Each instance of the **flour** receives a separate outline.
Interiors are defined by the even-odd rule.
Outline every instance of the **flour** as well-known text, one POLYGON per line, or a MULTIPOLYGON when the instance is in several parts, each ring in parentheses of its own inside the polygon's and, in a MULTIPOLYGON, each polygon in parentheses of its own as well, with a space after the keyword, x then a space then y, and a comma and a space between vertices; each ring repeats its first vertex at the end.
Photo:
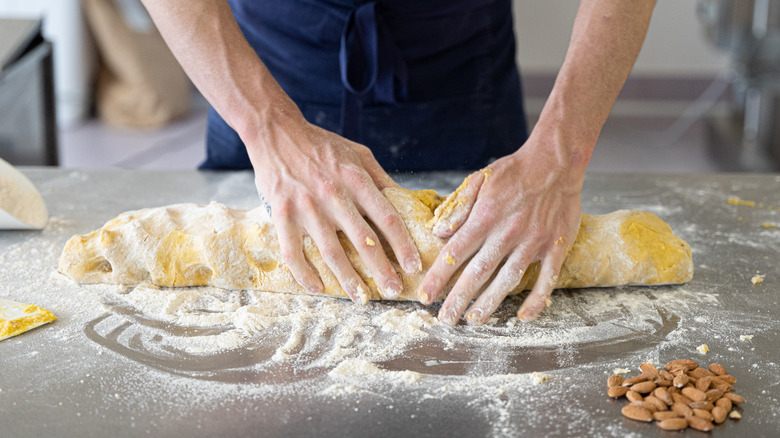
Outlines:
MULTIPOLYGON (((402 413, 409 422, 447 413, 446 406, 486 426, 485 436, 518 436, 516 425, 550 435, 643 436, 619 416, 619 407, 592 395, 603 394, 603 381, 610 373, 636 373, 635 365, 647 361, 660 364, 681 356, 720 363, 736 370, 740 389, 748 381, 769 389, 742 394, 751 400, 743 415, 761 421, 780 417, 780 401, 771 389, 778 384, 779 361, 755 354, 780 328, 772 314, 755 305, 750 313, 727 308, 733 301, 772 302, 776 288, 774 268, 754 265, 762 257, 733 257, 733 274, 715 259, 696 258, 699 271, 691 284, 670 287, 593 289, 553 292, 553 303, 532 323, 519 322, 514 314, 526 294, 507 299, 488 325, 445 327, 435 319, 440 307, 408 302, 373 302, 361 307, 343 299, 220 289, 211 287, 162 289, 151 286, 78 285, 54 272, 66 238, 93 228, 97 223, 54 216, 42 232, 14 234, 0 249, 0 296, 36 304, 51 310, 60 318, 51 325, 1 345, 7 352, 24 345, 27 351, 0 358, 4 364, 20 363, 34 367, 36 374, 58 376, 58 386, 79 395, 51 402, 91 420, 103 405, 114 406, 113 412, 157 418, 184 418, 200 426, 200 418, 244 414, 246 419, 271 410, 285 422, 302 421, 315 409, 371 415, 378 412, 402 413), (763 285, 755 287, 748 281, 757 269, 769 273, 763 285), (706 342, 711 351, 705 356, 696 355, 696 347, 706 342), (276 400, 295 400, 297 404, 274 409, 276 400), (534 373, 549 379, 535 386, 534 373), (91 406, 82 400, 100 401, 91 406)), ((743 249, 769 256, 767 264, 774 263, 778 232, 750 222, 739 222, 708 226, 680 219, 682 235, 699 254, 743 249), (744 235, 734 224, 758 231, 744 235)), ((20 382, 2 382, 3 397, 19 396, 20 382)), ((750 208, 725 204, 723 209, 750 208)), ((666 211, 679 214, 674 204, 666 211)), ((723 200, 707 194, 712 203, 723 200)))

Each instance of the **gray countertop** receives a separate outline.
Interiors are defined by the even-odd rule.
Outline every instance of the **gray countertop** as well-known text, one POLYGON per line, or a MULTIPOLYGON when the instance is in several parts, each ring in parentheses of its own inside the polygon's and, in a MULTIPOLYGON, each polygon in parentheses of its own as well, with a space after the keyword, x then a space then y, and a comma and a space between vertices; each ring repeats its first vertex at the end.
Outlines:
MULTIPOLYGON (((777 436, 780 426, 780 304, 780 175, 648 175, 588 174, 582 194, 584 212, 596 214, 623 208, 649 210, 664 219, 693 248, 695 271, 693 282, 680 286, 555 291, 551 305, 535 323, 521 324, 512 317, 522 298, 507 299, 490 325, 479 328, 411 324, 423 330, 409 337, 380 322, 388 315, 429 320, 438 310, 413 303, 374 303, 362 308, 342 300, 306 297, 294 305, 315 309, 321 319, 337 319, 331 326, 290 310, 291 318, 270 328, 243 332, 232 326, 202 327, 157 320, 155 310, 130 301, 140 291, 104 286, 77 286, 55 272, 57 260, 67 237, 91 231, 123 211, 172 203, 220 201, 234 208, 252 208, 259 204, 248 172, 214 173, 190 171, 77 171, 23 168, 46 200, 52 218, 43 232, 0 231, 0 297, 41 305, 59 316, 54 323, 0 342, 0 436, 402 436, 667 436, 654 425, 634 422, 619 415, 624 402, 606 397, 606 378, 617 368, 636 368, 645 359, 660 365, 677 358, 692 358, 704 365, 719 361, 738 379, 735 390, 749 401, 739 407, 744 419, 716 426, 712 436, 777 436), (240 334, 240 348, 208 349, 197 354, 187 342, 240 334), (535 385, 532 372, 544 373, 549 380, 535 385), (706 356, 695 351, 701 343, 710 346, 706 356), (300 350, 283 349, 297 338, 300 350), (342 320, 354 330, 348 333, 338 326, 342 320), (750 281, 756 274, 765 280, 757 286, 750 281), (346 363, 364 366, 347 369, 346 363)), ((449 172, 397 176, 406 188, 432 188, 445 193, 455 188, 465 174, 449 172)), ((195 290, 231 301, 230 292, 195 290)), ((237 293, 236 303, 265 298, 237 293)), ((220 311, 199 309, 198 318, 220 311)))

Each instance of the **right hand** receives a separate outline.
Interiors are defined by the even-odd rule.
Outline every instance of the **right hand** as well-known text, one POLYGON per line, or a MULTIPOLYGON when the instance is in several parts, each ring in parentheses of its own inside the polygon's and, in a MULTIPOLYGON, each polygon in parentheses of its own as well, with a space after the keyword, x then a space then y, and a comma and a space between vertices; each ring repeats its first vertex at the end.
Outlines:
POLYGON ((368 148, 304 121, 302 115, 284 123, 274 123, 246 143, 255 171, 255 180, 258 191, 271 208, 273 222, 277 230, 283 262, 288 266, 297 282, 312 293, 322 293, 324 287, 321 279, 305 258, 302 240, 307 233, 312 238, 326 263, 350 298, 357 303, 367 303, 369 290, 350 262, 337 237, 337 231, 342 231, 355 247, 385 298, 396 298, 403 288, 402 281, 391 265, 375 232, 364 218, 370 219, 390 245, 401 267, 409 274, 421 271, 421 260, 417 249, 403 221, 396 210, 382 194, 380 189, 398 186, 381 167, 368 148))

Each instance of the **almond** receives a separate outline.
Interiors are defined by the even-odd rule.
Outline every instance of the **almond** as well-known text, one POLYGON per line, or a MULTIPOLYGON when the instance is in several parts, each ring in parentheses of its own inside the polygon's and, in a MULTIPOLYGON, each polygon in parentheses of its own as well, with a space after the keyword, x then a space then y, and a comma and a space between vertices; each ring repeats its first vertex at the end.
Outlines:
POLYGON ((688 421, 684 418, 677 417, 675 418, 668 418, 663 420, 658 423, 658 427, 665 430, 682 430, 688 428, 688 421))
POLYGON ((647 375, 650 379, 654 379, 655 378, 659 375, 659 371, 658 370, 652 363, 648 362, 645 362, 641 364, 640 363, 639 367, 642 372, 642 374, 647 375))
POLYGON ((720 380, 726 383, 732 384, 733 385, 737 381, 736 377, 726 374, 724 375, 717 376, 720 380))
POLYGON ((671 410, 674 412, 683 417, 687 417, 688 416, 693 415, 692 410, 687 404, 677 402, 673 404, 672 403, 671 410))
POLYGON ((686 359, 677 359, 669 362, 665 367, 665 369, 670 370, 674 368, 679 367, 685 368, 688 370, 692 370, 698 367, 698 363, 694 361, 686 359))
POLYGON ((668 405, 670 405, 673 403, 673 399, 665 387, 659 387, 654 390, 653 395, 657 398, 663 402, 668 405))
POLYGON ((626 394, 629 390, 629 388, 622 386, 615 386, 608 388, 608 389, 607 393, 609 397, 612 397, 617 398, 626 395, 626 394))
POLYGON ((709 365, 709 370, 714 373, 714 374, 719 376, 727 374, 725 367, 718 363, 713 363, 709 365))
POLYGON ((724 392, 722 390, 718 389, 712 389, 705 392, 705 400, 706 400, 713 403, 724 396, 724 392))
POLYGON ((675 403, 682 403, 686 405, 687 405, 693 402, 694 401, 683 394, 679 393, 672 393, 672 397, 675 403))
POLYGON ((712 411, 711 413, 716 424, 720 424, 724 422, 728 414, 728 411, 722 407, 718 406, 716 406, 712 411))
POLYGON ((704 377, 710 376, 710 377, 715 375, 715 374, 708 370, 704 368, 695 368, 695 369, 688 371, 687 374, 689 377, 693 377, 697 379, 700 379, 704 377))
POLYGON ((707 421, 712 421, 713 419, 713 415, 708 411, 701 409, 692 409, 692 411, 694 415, 709 420, 707 421))
POLYGON ((684 418, 687 420, 689 426, 700 431, 710 431, 713 429, 713 425, 711 421, 705 419, 694 415, 691 415, 684 418))
POLYGON ((649 403, 655 406, 657 412, 658 411, 664 411, 668 410, 668 408, 667 404, 662 401, 658 398, 652 395, 650 395, 644 399, 644 403, 649 403))
POLYGON ((659 410, 656 405, 650 402, 646 401, 646 398, 645 400, 638 404, 638 406, 640 406, 645 409, 648 410, 651 414, 656 412, 659 410))
POLYGON ((630 390, 637 392, 641 394, 646 394, 652 392, 656 388, 656 384, 651 381, 645 381, 632 385, 630 390))
POLYGON ((715 406, 720 407, 722 407, 726 412, 730 412, 733 406, 733 404, 731 400, 724 396, 724 397, 716 401, 715 406))
POLYGON ((706 392, 710 387, 712 383, 712 377, 708 376, 705 376, 697 381, 695 387, 701 391, 705 391, 706 392))
POLYGON ((608 389, 616 386, 620 386, 623 382, 624 378, 622 376, 618 375, 611 375, 607 380, 608 389))
POLYGON ((648 422, 652 421, 652 414, 646 409, 642 407, 632 404, 624 406, 621 410, 621 412, 624 416, 633 420, 639 421, 648 422))
POLYGON ((728 399, 734 404, 738 404, 743 403, 746 401, 743 397, 733 393, 727 393, 723 395, 725 396, 724 397, 728 399))
POLYGON ((624 380, 621 384, 623 386, 627 386, 629 387, 638 383, 640 383, 648 380, 644 375, 640 374, 640 375, 630 378, 624 380))
POLYGON ((710 402, 705 400, 700 400, 702 401, 695 401, 687 405, 693 409, 700 409, 708 411, 711 411, 714 407, 713 403, 710 402))
POLYGON ((659 377, 666 380, 673 380, 674 376, 669 372, 664 370, 660 370, 659 373, 659 377))
POLYGON ((672 383, 674 383, 670 380, 660 378, 656 378, 655 381, 656 385, 660 387, 667 387, 672 386, 672 383))
POLYGON ((717 383, 714 388, 724 391, 724 393, 730 392, 734 390, 734 387, 730 384, 724 382, 722 383, 717 383))
POLYGON ((643 401, 643 396, 635 391, 630 390, 625 394, 627 399, 632 402, 636 401, 640 401, 639 402, 643 401))
POLYGON ((687 397, 691 399, 692 401, 705 400, 706 396, 705 393, 699 390, 694 387, 686 387, 682 389, 682 394, 687 397))
POLYGON ((678 388, 682 388, 683 387, 689 382, 689 378, 688 376, 684 374, 680 374, 673 379, 673 385, 678 388))
POLYGON ((658 421, 662 421, 671 418, 682 418, 679 414, 673 411, 666 410, 668 411, 660 411, 653 413, 653 418, 658 421))

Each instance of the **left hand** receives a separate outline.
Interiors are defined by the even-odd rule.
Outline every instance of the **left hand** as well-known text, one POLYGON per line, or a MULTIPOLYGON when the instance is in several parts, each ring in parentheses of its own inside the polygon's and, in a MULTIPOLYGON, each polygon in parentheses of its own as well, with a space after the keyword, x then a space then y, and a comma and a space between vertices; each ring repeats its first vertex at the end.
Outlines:
POLYGON ((464 315, 470 324, 484 323, 512 290, 519 286, 524 274, 532 263, 541 262, 538 280, 518 311, 518 319, 529 321, 536 317, 548 303, 567 252, 577 235, 581 217, 580 193, 585 171, 560 163, 554 150, 537 141, 530 140, 516 152, 496 161, 488 167, 470 175, 467 186, 463 188, 460 201, 451 214, 440 219, 434 228, 434 233, 443 238, 452 236, 442 250, 423 280, 419 295, 420 303, 431 304, 443 292, 443 288, 458 268, 465 264, 465 268, 441 307, 438 317, 444 324, 455 325, 471 301, 484 286, 483 291, 464 315))

